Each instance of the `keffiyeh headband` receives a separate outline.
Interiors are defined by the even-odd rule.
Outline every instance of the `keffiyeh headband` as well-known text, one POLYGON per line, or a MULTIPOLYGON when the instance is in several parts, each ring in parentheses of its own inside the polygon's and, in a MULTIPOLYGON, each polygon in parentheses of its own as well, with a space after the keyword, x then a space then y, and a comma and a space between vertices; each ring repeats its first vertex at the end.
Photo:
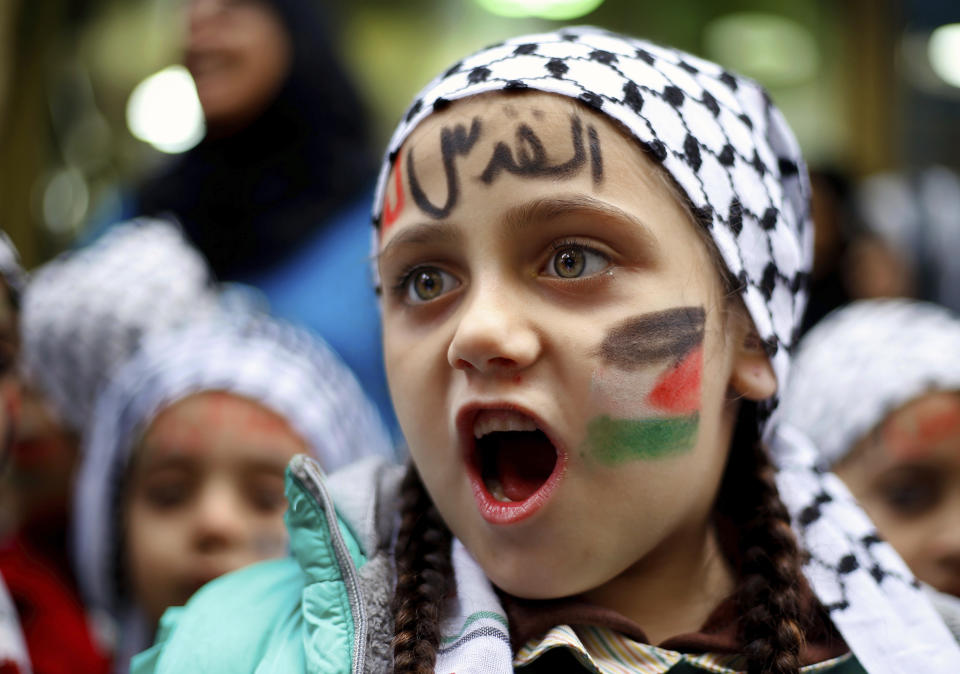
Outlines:
POLYGON ((115 585, 114 554, 119 535, 115 509, 132 450, 157 414, 174 402, 203 391, 224 391, 251 399, 284 418, 304 441, 325 470, 332 471, 366 455, 393 457, 391 442, 378 414, 347 367, 323 343, 299 329, 270 319, 245 317, 237 320, 218 319, 147 338, 136 355, 117 371, 98 400, 84 446, 75 494, 74 513, 75 554, 80 584, 94 607, 115 613, 120 602, 115 585))
POLYGON ((82 431, 91 414, 96 396, 110 372, 134 352, 141 338, 152 331, 180 325, 213 312, 218 303, 206 263, 174 224, 161 220, 139 219, 117 226, 90 246, 63 254, 40 268, 33 275, 23 297, 21 319, 23 341, 22 366, 28 380, 44 394, 61 418, 76 431, 82 431))
MULTIPOLYGON (((373 208, 373 223, 379 227, 390 170, 407 138, 423 119, 455 100, 488 92, 532 90, 569 97, 617 121, 675 181, 710 235, 731 275, 740 283, 740 293, 767 350, 781 388, 787 380, 790 357, 806 301, 805 284, 812 256, 812 224, 809 216, 807 172, 792 132, 761 86, 690 54, 593 28, 581 27, 511 39, 475 53, 452 66, 420 92, 393 134, 382 165, 373 208)), ((767 422, 764 435, 779 451, 778 486, 796 524, 801 545, 813 558, 804 568, 813 588, 859 660, 869 672, 960 671, 960 650, 893 549, 871 536, 872 525, 836 478, 815 469, 816 457, 804 437, 778 433, 775 418, 767 422), (816 527, 810 524, 811 508, 822 514, 816 527), (836 589, 843 584, 846 592, 839 599, 836 589)))
POLYGON ((802 341, 794 361, 794 371, 782 398, 781 415, 783 423, 804 431, 819 451, 824 467, 832 466, 845 456, 854 445, 892 412, 913 399, 931 391, 960 391, 960 316, 938 305, 910 300, 876 300, 858 302, 834 312, 818 323, 802 341))

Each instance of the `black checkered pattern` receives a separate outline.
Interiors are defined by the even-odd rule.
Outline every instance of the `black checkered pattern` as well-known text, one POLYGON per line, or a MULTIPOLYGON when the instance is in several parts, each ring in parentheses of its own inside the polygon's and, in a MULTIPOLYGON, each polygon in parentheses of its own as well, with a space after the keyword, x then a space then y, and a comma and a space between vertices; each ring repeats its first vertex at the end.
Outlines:
POLYGON ((919 661, 925 663, 925 671, 950 672, 960 666, 960 650, 938 614, 899 555, 881 536, 844 484, 833 474, 815 466, 820 459, 817 449, 803 432, 779 419, 786 405, 778 411, 771 436, 773 457, 778 469, 776 478, 781 496, 790 513, 807 559, 804 565, 804 572, 817 596, 829 613, 832 620, 868 672, 906 672, 919 661))
POLYGON ((90 246, 65 253, 34 271, 22 301, 22 366, 28 380, 44 394, 63 421, 76 431, 83 432, 97 395, 110 373, 134 352, 143 335, 182 324, 217 311, 218 300, 206 262, 189 243, 175 224, 161 220, 138 219, 114 228, 90 246))

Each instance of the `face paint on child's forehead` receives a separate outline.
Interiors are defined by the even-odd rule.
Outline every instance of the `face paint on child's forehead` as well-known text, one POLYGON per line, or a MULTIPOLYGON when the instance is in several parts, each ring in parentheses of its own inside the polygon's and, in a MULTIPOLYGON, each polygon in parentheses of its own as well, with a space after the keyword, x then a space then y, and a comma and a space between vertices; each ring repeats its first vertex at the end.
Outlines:
POLYGON ((960 442, 960 397, 956 394, 939 394, 934 396, 916 401, 907 409, 902 410, 881 426, 882 442, 896 459, 902 460, 921 459, 931 454, 938 446, 952 438, 960 442))
POLYGON ((395 197, 391 206, 389 194, 384 197, 383 223, 386 228, 395 222, 403 203, 402 180, 398 172, 401 166, 405 168, 411 198, 420 211, 434 219, 447 218, 458 205, 461 192, 460 159, 479 152, 490 152, 483 171, 473 178, 488 186, 494 184, 505 172, 520 178, 562 180, 572 178, 588 167, 594 186, 602 184, 604 173, 601 138, 596 128, 576 114, 564 115, 563 125, 568 127, 568 142, 546 143, 542 138, 549 124, 556 124, 557 116, 548 116, 538 109, 527 110, 534 120, 527 120, 511 105, 471 118, 469 126, 461 122, 441 126, 439 134, 440 154, 445 185, 445 196, 443 202, 429 196, 421 183, 417 170, 418 160, 413 148, 405 149, 405 159, 396 158, 394 167, 395 197), (496 140, 492 147, 480 141, 494 140, 487 129, 501 121, 496 119, 498 113, 512 125, 512 138, 496 140))
POLYGON ((398 155, 393 164, 394 182, 394 190, 395 192, 394 203, 391 207, 389 194, 385 195, 383 207, 383 217, 380 235, 383 236, 386 232, 396 221, 403 210, 405 203, 400 161, 402 156, 398 155))
POLYGON ((594 399, 603 412, 588 423, 586 439, 582 448, 583 454, 602 464, 615 465, 631 460, 664 458, 689 451, 695 444, 698 431, 705 313, 702 307, 687 306, 674 308, 627 319, 612 328, 596 353, 604 363, 594 374, 592 389, 594 399))

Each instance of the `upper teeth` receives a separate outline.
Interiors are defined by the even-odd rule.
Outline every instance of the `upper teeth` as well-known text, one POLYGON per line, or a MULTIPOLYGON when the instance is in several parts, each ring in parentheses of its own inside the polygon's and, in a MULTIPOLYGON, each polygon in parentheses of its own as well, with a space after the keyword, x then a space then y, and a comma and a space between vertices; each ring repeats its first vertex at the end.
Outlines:
POLYGON ((476 417, 474 423, 474 437, 479 439, 490 433, 508 431, 537 431, 537 426, 531 418, 521 413, 507 410, 483 410, 476 417))

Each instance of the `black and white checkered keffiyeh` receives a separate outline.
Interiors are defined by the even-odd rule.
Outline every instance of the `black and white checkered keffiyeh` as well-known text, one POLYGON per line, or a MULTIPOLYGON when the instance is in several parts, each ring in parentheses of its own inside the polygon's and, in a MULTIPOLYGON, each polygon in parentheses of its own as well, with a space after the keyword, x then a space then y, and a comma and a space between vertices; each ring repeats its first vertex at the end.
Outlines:
POLYGON ((131 356, 143 335, 182 324, 216 311, 218 301, 209 270, 201 255, 192 247, 175 224, 163 220, 139 219, 117 226, 88 247, 66 252, 35 271, 24 293, 21 313, 22 367, 28 381, 48 399, 64 423, 82 433, 98 392, 111 371, 131 356))
POLYGON ((306 442, 313 456, 330 472, 364 456, 394 457, 391 440, 376 410, 349 369, 322 341, 291 325, 263 317, 245 315, 237 318, 221 317, 146 338, 137 353, 114 374, 98 399, 86 436, 75 491, 73 522, 75 560, 81 587, 93 608, 120 617, 124 602, 116 586, 116 546, 119 540, 117 506, 132 449, 158 413, 173 403, 201 391, 224 391, 250 399, 283 417, 306 442))
MULTIPOLYGON (((423 119, 454 100, 489 92, 529 89, 570 97, 619 122, 675 180, 710 234, 731 274, 742 283, 741 296, 767 349, 780 385, 787 381, 790 357, 806 301, 805 283, 812 255, 812 228, 808 207, 809 183, 796 140, 782 116, 761 86, 691 54, 588 27, 514 38, 464 58, 427 85, 415 99, 393 135, 384 158, 373 208, 374 224, 379 224, 388 175, 404 141, 423 119)), ((813 557, 804 570, 849 645, 868 671, 877 673, 915 671, 960 672, 960 650, 892 548, 869 537, 872 525, 836 478, 816 470, 816 454, 802 436, 778 432, 775 418, 766 424, 764 436, 778 451, 781 469, 777 481, 796 524, 802 545, 813 557)))

